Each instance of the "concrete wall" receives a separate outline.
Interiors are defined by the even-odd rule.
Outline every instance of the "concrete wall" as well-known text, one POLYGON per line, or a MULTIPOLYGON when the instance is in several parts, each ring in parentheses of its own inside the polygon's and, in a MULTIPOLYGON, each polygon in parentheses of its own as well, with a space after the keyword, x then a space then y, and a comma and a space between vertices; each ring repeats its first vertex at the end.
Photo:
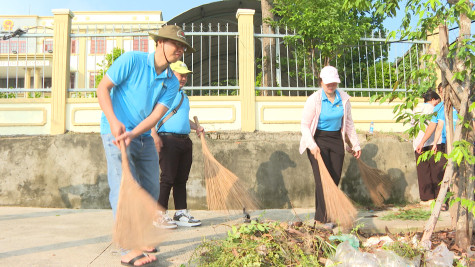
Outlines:
MULTIPOLYGON (((109 208, 106 163, 100 134, 65 134, 53 136, 0 137, 0 205, 70 208, 109 208)), ((220 162, 239 177, 262 201, 264 208, 289 208, 291 204, 295 207, 314 207, 314 183, 310 165, 306 155, 299 155, 298 150, 300 133, 262 133, 220 132, 207 134, 207 139, 210 150, 220 162)), ((388 172, 394 184, 392 201, 418 201, 418 194, 415 161, 411 143, 401 139, 395 135, 369 136, 360 135, 363 151, 362 159, 368 164, 388 172)), ((206 209, 206 194, 200 141, 193 135, 194 163, 192 167, 188 184, 188 201, 190 209, 206 209)), ((348 153, 343 168, 342 188, 351 198, 361 203, 366 203, 369 199, 360 177, 356 162, 348 153)))

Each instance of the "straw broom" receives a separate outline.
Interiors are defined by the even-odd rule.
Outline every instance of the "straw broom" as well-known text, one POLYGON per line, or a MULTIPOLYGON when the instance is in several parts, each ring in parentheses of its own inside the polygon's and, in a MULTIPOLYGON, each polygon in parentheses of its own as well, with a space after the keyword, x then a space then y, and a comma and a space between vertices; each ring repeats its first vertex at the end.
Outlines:
POLYGON ((373 202, 376 206, 380 206, 383 204, 384 200, 390 198, 390 191, 392 184, 387 174, 380 170, 369 166, 360 159, 357 159, 358 167, 359 167, 361 176, 363 181, 369 192, 371 198, 373 202))
POLYGON ((159 242, 162 231, 158 228, 153 226, 152 222, 156 218, 159 207, 156 200, 153 199, 148 192, 141 187, 134 178, 130 170, 126 149, 124 140, 120 144, 122 159, 122 175, 115 224, 113 235, 113 240, 120 248, 127 249, 142 249, 148 246, 156 246, 159 242))
POLYGON ((324 197, 325 201, 326 215, 330 221, 336 222, 345 227, 351 227, 357 214, 357 211, 350 200, 345 193, 340 190, 333 180, 324 163, 319 152, 317 155, 317 160, 322 184, 324 197))
MULTIPOLYGON (((392 184, 387 174, 380 170, 369 166, 365 163, 364 163, 360 157, 357 162, 363 182, 368 190, 370 197, 375 205, 380 206, 383 204, 384 200, 390 198, 390 191, 392 184)), ((351 143, 348 138, 348 136, 344 136, 346 140, 352 149, 351 143)))
MULTIPOLYGON (((210 152, 203 134, 201 134, 200 137, 202 144, 202 150, 204 162, 204 170, 207 195, 207 204, 209 210, 241 210, 244 208, 247 210, 257 210, 259 206, 257 199, 247 191, 246 187, 241 182, 238 177, 219 163, 210 152)), ((195 115, 194 120, 199 128, 199 122, 197 117, 195 115)))

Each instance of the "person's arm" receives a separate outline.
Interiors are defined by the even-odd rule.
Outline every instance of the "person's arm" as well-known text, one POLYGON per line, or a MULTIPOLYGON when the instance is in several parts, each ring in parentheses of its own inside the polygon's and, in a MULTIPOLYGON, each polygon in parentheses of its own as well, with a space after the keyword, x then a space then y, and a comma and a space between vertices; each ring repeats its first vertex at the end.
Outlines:
POLYGON ((158 103, 155 107, 151 114, 134 128, 132 131, 123 133, 119 137, 115 138, 119 141, 124 140, 126 143, 127 146, 129 144, 131 140, 139 136, 143 133, 149 130, 157 124, 158 122, 168 110, 168 107, 160 103, 158 103))
POLYGON ((190 126, 191 129, 195 130, 198 136, 200 136, 203 132, 204 134, 204 129, 200 124, 199 128, 192 120, 189 120, 190 126))
POLYGON ((115 86, 111 80, 110 80, 106 74, 98 85, 97 92, 97 96, 99 104, 107 119, 111 128, 111 132, 115 138, 116 138, 125 132, 125 127, 123 123, 119 121, 115 115, 113 108, 111 99, 110 94, 111 89, 115 86))
POLYGON ((352 153, 354 157, 358 159, 361 155, 361 149, 357 136, 356 131, 352 117, 351 108, 351 104, 349 100, 348 101, 345 107, 345 111, 347 114, 346 128, 345 130, 347 134, 350 144, 352 148, 352 153))
POLYGON ((313 137, 311 131, 311 124, 314 119, 316 110, 316 95, 314 92, 307 100, 304 106, 304 108, 301 123, 301 127, 302 139, 305 145, 305 147, 309 149, 311 153, 316 159, 318 154, 320 150, 313 137))
MULTIPOLYGON (((416 149, 416 152, 420 154, 421 154, 422 150, 423 147, 425 143, 430 137, 434 132, 437 126, 437 124, 433 122, 430 122, 426 129, 426 130, 423 137, 421 141, 418 145, 416 149)), ((436 143, 436 139, 434 139, 434 143, 436 143)))
POLYGON ((151 130, 151 135, 154 141, 157 152, 160 152, 161 148, 163 145, 162 141, 160 137, 156 131, 155 127, 154 126, 151 130))
POLYGON ((434 142, 432 147, 432 151, 437 152, 437 144, 440 138, 441 138, 442 130, 443 132, 444 122, 441 120, 439 120, 437 124, 437 125, 434 138, 434 142))

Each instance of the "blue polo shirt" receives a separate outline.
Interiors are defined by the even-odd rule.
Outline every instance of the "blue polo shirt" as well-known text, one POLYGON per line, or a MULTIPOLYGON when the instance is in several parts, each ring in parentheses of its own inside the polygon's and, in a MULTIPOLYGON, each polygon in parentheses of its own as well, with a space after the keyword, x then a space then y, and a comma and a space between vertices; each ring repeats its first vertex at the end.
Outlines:
MULTIPOLYGON (((123 54, 115 61, 106 73, 107 77, 111 80, 114 86, 110 92, 113 109, 116 116, 125 126, 127 131, 131 131, 141 122, 150 115, 156 105, 161 104, 169 108, 171 105, 179 88, 179 83, 170 68, 157 75, 154 62, 154 53, 149 54, 143 52, 131 51, 123 54)), ((111 133, 109 122, 103 113, 101 119, 101 134, 106 134, 111 133)), ((150 130, 142 134, 144 137, 150 135, 150 130)))
POLYGON ((167 132, 179 134, 189 134, 191 130, 190 127, 189 117, 189 113, 190 109, 189 100, 186 94, 181 89, 176 95, 175 99, 171 107, 168 111, 163 117, 164 118, 176 108, 179 104, 183 95, 183 101, 176 114, 169 118, 158 130, 158 132, 167 132))
POLYGON ((336 93, 333 103, 332 104, 322 89, 322 102, 321 111, 318 122, 317 129, 325 131, 340 131, 342 124, 342 120, 344 113, 344 109, 341 97, 338 91, 334 92, 336 93))
MULTIPOLYGON (((444 122, 443 126, 442 135, 441 133, 442 138, 441 143, 446 143, 446 136, 445 117, 444 102, 440 102, 439 104, 435 106, 433 112, 437 114, 436 115, 432 117, 431 122, 436 123, 438 123, 438 121, 442 121, 444 122)), ((458 119, 457 111, 454 108, 453 110, 453 118, 454 130, 455 128, 457 119, 458 119)))

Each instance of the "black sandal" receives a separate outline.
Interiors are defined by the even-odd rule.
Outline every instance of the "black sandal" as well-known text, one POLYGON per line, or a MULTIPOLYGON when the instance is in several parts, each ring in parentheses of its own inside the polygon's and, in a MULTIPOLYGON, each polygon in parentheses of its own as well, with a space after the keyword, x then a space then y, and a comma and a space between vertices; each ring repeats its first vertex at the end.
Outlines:
MULTIPOLYGON (((143 258, 148 257, 148 255, 144 253, 140 255, 139 255, 127 262, 121 261, 121 264, 125 266, 137 266, 133 264, 135 263, 135 262, 143 258)), ((145 266, 153 262, 154 261, 150 262, 149 262, 138 266, 145 266)))
POLYGON ((151 249, 153 250, 144 250, 145 253, 156 253, 159 251, 155 248, 151 249))

